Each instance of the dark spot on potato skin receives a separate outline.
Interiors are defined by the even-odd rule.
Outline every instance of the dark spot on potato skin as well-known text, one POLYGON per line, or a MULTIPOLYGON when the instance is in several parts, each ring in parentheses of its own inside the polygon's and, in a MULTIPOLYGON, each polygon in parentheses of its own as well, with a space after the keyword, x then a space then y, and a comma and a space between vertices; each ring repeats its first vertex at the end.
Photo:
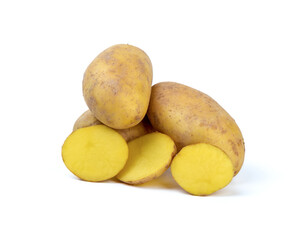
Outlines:
POLYGON ((244 145, 243 139, 238 139, 237 144, 240 148, 241 145, 244 145))
POLYGON ((233 151, 236 156, 240 156, 239 155, 236 144, 234 142, 234 140, 233 142, 230 138, 228 141, 231 145, 233 151))
POLYGON ((220 130, 221 134, 226 134, 227 132, 227 130, 221 127, 220 126, 220 130))
POLYGON ((108 64, 109 64, 115 60, 114 56, 113 56, 115 51, 113 50, 109 51, 106 51, 101 53, 98 57, 104 59, 104 61, 108 64))
POLYGON ((143 61, 142 60, 138 58, 137 61, 138 68, 137 69, 139 70, 140 74, 144 74, 146 71, 145 65, 143 61))
POLYGON ((205 127, 209 128, 213 130, 217 130, 217 128, 218 128, 216 123, 204 121, 201 121, 199 125, 199 127, 205 127))
POLYGON ((140 115, 136 115, 135 118, 136 122, 137 121, 141 120, 141 116, 140 115))

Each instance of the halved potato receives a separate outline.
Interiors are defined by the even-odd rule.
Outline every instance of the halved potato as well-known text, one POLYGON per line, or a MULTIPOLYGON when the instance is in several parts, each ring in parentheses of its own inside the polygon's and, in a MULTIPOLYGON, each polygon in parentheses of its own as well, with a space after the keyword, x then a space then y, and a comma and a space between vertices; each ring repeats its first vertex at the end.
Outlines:
POLYGON ((158 177, 164 173, 166 169, 170 166, 171 161, 176 152, 176 147, 172 139, 168 136, 164 134, 158 132, 154 132, 135 139, 128 143, 129 151, 129 157, 127 162, 125 166, 121 172, 116 177, 121 181, 130 184, 141 184, 149 181, 158 177))
POLYGON ((232 179, 234 174, 233 165, 231 160, 223 151, 216 147, 205 143, 201 143, 184 147, 174 158, 171 165, 171 172, 173 177, 180 186, 186 191, 194 195, 208 195, 228 185, 232 179))
POLYGON ((101 181, 109 179, 118 174, 124 166, 128 157, 128 147, 126 142, 121 135, 112 129, 104 125, 97 125, 79 129, 73 132, 65 141, 62 148, 62 157, 66 166, 73 174, 86 181, 101 181))

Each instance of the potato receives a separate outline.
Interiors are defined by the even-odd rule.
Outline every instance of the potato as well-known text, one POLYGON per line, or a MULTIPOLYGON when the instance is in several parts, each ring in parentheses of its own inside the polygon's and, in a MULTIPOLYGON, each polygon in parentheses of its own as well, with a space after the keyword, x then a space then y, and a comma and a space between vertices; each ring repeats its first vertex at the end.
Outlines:
POLYGON ((172 158, 176 152, 176 147, 172 139, 168 136, 164 134, 158 132, 154 132, 138 138, 128 143, 129 151, 129 157, 127 162, 125 166, 121 172, 116 177, 121 181, 130 184, 141 184, 149 181, 154 179, 158 177, 167 170, 170 165, 172 158))
POLYGON ((74 124, 73 129, 73 131, 76 131, 78 129, 91 126, 98 125, 103 125, 92 113, 90 110, 87 110, 78 118, 74 124))
POLYGON ((134 126, 127 129, 115 129, 127 142, 131 141, 139 137, 146 135, 146 134, 154 132, 154 130, 149 121, 147 117, 145 117, 140 123, 134 126))
POLYGON ((72 173, 80 178, 80 179, 88 181, 101 181, 109 179, 118 174, 124 166, 128 157, 128 147, 126 142, 121 135, 112 129, 104 125, 97 125, 79 129, 73 132, 65 141, 62 148, 62 157, 66 166, 72 173))
POLYGON ((228 185, 232 179, 234 174, 233 165, 230 159, 223 151, 216 147, 209 144, 199 143, 200 144, 189 145, 183 148, 174 158, 171 165, 171 172, 173 177, 180 186, 186 191, 194 195, 208 195, 228 185))
MULTIPOLYGON (((140 123, 133 127, 126 129, 115 129, 127 142, 132 140, 136 138, 152 132, 154 131, 147 117, 145 117, 140 123)), ((82 114, 76 121, 73 128, 73 131, 77 130, 77 129, 95 125, 103 125, 98 119, 94 117, 90 110, 88 110, 82 114)))
POLYGON ((152 88, 151 98, 149 108, 147 115, 154 129, 166 134, 170 136, 175 142, 179 150, 183 147, 191 144, 200 143, 207 143, 216 146, 225 152, 230 158, 233 164, 235 176, 239 172, 244 160, 244 141, 240 130, 233 118, 214 100, 207 95, 197 90, 181 84, 172 82, 162 82, 154 85, 152 88))
POLYGON ((115 129, 126 129, 134 126, 141 122, 146 114, 150 99, 152 79, 152 64, 147 54, 137 47, 125 44, 119 44, 111 47, 99 54, 88 67, 85 72, 83 80, 83 92, 84 98, 89 108, 93 114, 99 121, 108 126, 115 129))

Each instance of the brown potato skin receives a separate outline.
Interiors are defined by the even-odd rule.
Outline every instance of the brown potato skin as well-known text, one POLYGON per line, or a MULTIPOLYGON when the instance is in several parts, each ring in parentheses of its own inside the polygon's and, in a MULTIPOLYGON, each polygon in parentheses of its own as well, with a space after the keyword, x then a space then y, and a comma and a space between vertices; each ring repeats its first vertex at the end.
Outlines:
POLYGON ((73 129, 73 131, 76 131, 78 129, 95 125, 102 125, 102 123, 94 116, 90 110, 87 110, 78 118, 74 124, 73 129))
POLYGON ((146 114, 149 103, 153 75, 151 62, 147 54, 137 47, 126 44, 119 44, 108 48, 99 54, 86 69, 83 80, 83 95, 88 107, 96 118, 105 125, 115 129, 126 129, 134 126, 141 122, 146 114))
MULTIPOLYGON (((115 129, 127 142, 144 135, 149 133, 154 132, 154 130, 149 121, 147 117, 145 117, 140 123, 133 127, 126 129, 115 129)), ((95 125, 103 125, 92 113, 90 110, 87 110, 77 119, 74 125, 73 130, 74 131, 78 129, 95 125)))
POLYGON ((151 98, 149 108, 147 115, 154 129, 170 136, 175 142, 179 151, 183 147, 191 144, 200 143, 206 143, 211 144, 221 149, 230 157, 234 167, 234 176, 240 171, 244 160, 245 149, 243 136, 238 126, 233 118, 214 100, 209 96, 197 90, 181 84, 172 82, 162 82, 154 85, 152 88, 151 98))

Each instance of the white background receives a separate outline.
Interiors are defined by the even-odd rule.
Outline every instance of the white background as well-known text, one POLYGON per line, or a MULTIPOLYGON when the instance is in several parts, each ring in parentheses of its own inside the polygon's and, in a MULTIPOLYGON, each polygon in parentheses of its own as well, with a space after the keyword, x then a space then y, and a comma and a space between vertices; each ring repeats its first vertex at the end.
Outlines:
POLYGON ((302 85, 303 75, 303 1, 256 0, 252 1, 104 1, 29 1, 0 1, 0 72, 1 90, 0 97, 1 109, 0 220, 0 239, 209 239, 303 239, 302 229, 303 201, 302 195, 303 149, 302 85), (127 43, 142 48, 152 60, 154 72, 154 83, 162 81, 176 81, 198 89, 214 98, 232 115, 242 130, 246 145, 246 156, 244 165, 241 171, 226 188, 208 197, 191 196, 178 187, 168 171, 156 181, 135 187, 112 181, 101 183, 90 183, 78 180, 65 167, 61 158, 61 147, 78 116, 87 109, 82 94, 82 76, 87 66, 95 56, 108 47, 118 43, 127 43))

